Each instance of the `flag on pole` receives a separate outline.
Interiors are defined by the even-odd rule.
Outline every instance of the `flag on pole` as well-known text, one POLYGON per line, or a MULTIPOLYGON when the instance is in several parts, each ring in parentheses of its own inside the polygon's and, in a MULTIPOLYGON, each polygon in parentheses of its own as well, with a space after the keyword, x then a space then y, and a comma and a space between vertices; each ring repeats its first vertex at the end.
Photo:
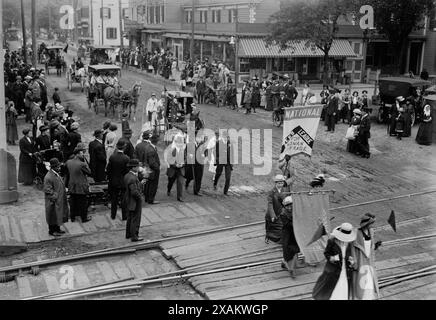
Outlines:
POLYGON ((392 210, 390 215, 387 221, 394 231, 396 232, 396 220, 394 211, 392 210))
POLYGON ((325 259, 324 252, 327 243, 327 239, 326 235, 331 231, 329 215, 329 192, 321 192, 319 193, 300 193, 292 195, 293 201, 293 225, 295 237, 306 262, 310 264, 319 263, 325 259))
POLYGON ((310 106, 285 108, 284 126, 283 133, 283 141, 281 151, 281 159, 286 155, 290 155, 292 157, 299 154, 305 154, 311 156, 313 147, 319 124, 323 105, 312 105, 310 106))
POLYGON ((69 45, 68 43, 65 48, 63 50, 66 54, 68 51, 69 45))
POLYGON ((307 245, 308 246, 322 238, 325 235, 327 235, 327 233, 323 224, 321 223, 315 233, 313 237, 307 245))

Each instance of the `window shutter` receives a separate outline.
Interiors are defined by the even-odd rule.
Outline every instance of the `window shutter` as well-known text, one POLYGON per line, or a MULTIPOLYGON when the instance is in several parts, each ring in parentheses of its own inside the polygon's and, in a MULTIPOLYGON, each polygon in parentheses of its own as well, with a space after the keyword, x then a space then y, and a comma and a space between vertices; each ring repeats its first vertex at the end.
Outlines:
POLYGON ((107 8, 108 14, 108 19, 111 19, 111 9, 109 8, 107 8))
POLYGON ((103 8, 100 8, 100 20, 103 16, 103 8))

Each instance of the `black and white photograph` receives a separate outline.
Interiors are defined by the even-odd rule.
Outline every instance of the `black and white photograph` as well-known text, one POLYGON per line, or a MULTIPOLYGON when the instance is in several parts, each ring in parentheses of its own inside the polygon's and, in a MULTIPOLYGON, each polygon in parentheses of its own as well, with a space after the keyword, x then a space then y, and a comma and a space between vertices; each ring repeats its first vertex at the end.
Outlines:
POLYGON ((264 318, 289 309, 289 300, 436 300, 436 0, 0 0, 0 138, 0 300, 156 301, 157 318, 264 318))

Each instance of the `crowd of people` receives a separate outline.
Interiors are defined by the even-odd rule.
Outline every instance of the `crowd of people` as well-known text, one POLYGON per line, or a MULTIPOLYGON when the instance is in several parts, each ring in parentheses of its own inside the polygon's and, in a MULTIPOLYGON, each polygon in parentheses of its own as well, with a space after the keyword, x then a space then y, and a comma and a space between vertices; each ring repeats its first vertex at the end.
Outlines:
MULTIPOLYGON (((373 225, 376 221, 374 214, 366 213, 361 219, 359 228, 354 228, 350 223, 344 223, 334 229, 330 235, 324 252, 327 262, 313 289, 312 295, 315 300, 373 300, 379 298, 379 292, 377 276, 375 269, 375 252, 381 244, 381 241, 375 241, 373 225)), ((281 244, 283 253, 282 268, 288 271, 293 279, 297 277, 298 256, 300 249, 294 232, 293 217, 293 198, 291 194, 295 170, 289 167, 289 157, 282 160, 278 167, 285 173, 274 176, 274 187, 269 193, 267 199, 268 204, 266 216, 266 235, 267 239, 281 244)), ((311 186, 323 187, 323 176, 322 174, 313 179, 311 186)))

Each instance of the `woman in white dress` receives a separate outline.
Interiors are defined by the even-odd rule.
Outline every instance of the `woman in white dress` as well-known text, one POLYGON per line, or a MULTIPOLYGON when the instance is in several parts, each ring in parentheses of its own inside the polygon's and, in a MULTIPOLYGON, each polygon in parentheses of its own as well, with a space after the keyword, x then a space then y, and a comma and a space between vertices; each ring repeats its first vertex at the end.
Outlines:
POLYGON ((351 282, 352 276, 355 271, 355 264, 353 254, 353 247, 352 243, 356 238, 356 231, 350 223, 343 223, 342 225, 334 229, 328 242, 324 254, 327 260, 327 261, 322 274, 318 279, 312 293, 314 300, 348 300, 352 298, 351 282))
POLYGON ((110 157, 113 154, 117 140, 117 136, 116 132, 117 130, 118 129, 116 124, 111 124, 109 128, 109 132, 107 133, 105 143, 105 147, 107 158, 108 161, 110 157))
POLYGON ((305 106, 308 101, 309 98, 313 95, 311 91, 310 86, 308 82, 306 82, 304 86, 303 92, 301 98, 301 105, 304 106, 305 106))
POLYGON ((375 266, 375 252, 381 244, 381 241, 375 242, 374 237, 374 230, 372 226, 375 222, 375 216, 369 213, 367 213, 361 218, 360 227, 357 231, 357 237, 353 244, 354 250, 354 255, 356 262, 355 266, 357 271, 353 275, 353 298, 357 300, 376 300, 379 296, 379 292, 378 281, 375 266))

